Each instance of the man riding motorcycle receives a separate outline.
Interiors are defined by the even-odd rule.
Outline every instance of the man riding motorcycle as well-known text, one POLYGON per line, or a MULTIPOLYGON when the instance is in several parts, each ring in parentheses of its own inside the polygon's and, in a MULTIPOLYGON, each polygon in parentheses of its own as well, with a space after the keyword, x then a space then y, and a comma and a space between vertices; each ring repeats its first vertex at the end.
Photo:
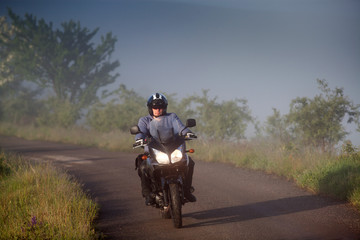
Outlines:
MULTIPOLYGON (((175 113, 167 113, 168 102, 165 96, 158 93, 156 93, 148 98, 147 104, 149 115, 146 116, 139 119, 138 126, 141 132, 141 133, 136 134, 135 138, 137 143, 141 143, 145 141, 146 137, 150 136, 150 122, 154 119, 160 117, 160 116, 169 118, 169 122, 171 123, 175 133, 179 134, 185 127, 178 117, 175 113)), ((141 156, 139 155, 136 160, 136 167, 139 168, 138 173, 141 179, 142 195, 145 199, 145 205, 151 205, 154 203, 154 199, 151 193, 151 189, 150 168, 147 161, 141 160, 141 156)), ((196 198, 191 192, 192 182, 192 178, 195 162, 189 157, 188 173, 185 179, 184 194, 186 199, 191 202, 195 202, 196 198)), ((189 135, 194 135, 187 127, 182 133, 189 135)), ((146 147, 144 151, 147 151, 146 147)))

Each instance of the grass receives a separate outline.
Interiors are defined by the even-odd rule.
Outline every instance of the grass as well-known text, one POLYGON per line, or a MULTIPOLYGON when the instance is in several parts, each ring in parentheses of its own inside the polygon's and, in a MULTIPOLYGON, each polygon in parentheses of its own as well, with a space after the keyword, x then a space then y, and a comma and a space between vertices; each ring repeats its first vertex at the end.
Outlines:
POLYGON ((125 133, 121 131, 116 130, 106 133, 97 132, 88 130, 84 128, 79 127, 75 127, 66 129, 58 127, 44 127, 26 126, 22 126, 16 125, 9 123, 0 122, 0 134, 10 136, 14 136, 30 140, 39 140, 52 141, 64 143, 69 143, 87 146, 92 146, 102 148, 109 150, 128 151, 133 142, 133 138, 129 133, 125 133))
POLYGON ((297 181, 299 185, 310 189, 317 193, 325 194, 343 200, 347 200, 359 209, 360 209, 360 156, 359 151, 350 155, 348 154, 344 154, 323 165, 319 165, 311 169, 305 170, 302 174, 298 176, 297 181))
POLYGON ((298 186, 305 188, 315 193, 330 196, 337 199, 348 201, 360 212, 360 151, 349 143, 344 144, 345 148, 338 154, 321 153, 312 149, 303 149, 293 148, 289 149, 281 144, 258 139, 235 144, 233 143, 199 141, 193 145, 197 150, 197 158, 207 161, 231 163, 238 167, 242 167, 262 171, 284 177, 297 183, 298 186))
MULTIPOLYGON (((358 149, 350 143, 345 144, 341 154, 331 154, 323 153, 311 149, 307 149, 300 146, 286 145, 266 139, 256 139, 239 143, 224 142, 216 141, 208 141, 202 140, 200 136, 199 139, 188 144, 188 146, 196 149, 195 159, 206 161, 230 163, 235 166, 258 170, 284 177, 297 183, 300 187, 308 189, 313 192, 330 196, 350 202, 360 211, 360 153, 358 149)), ((11 124, 0 123, 0 133, 28 139, 37 139, 78 144, 103 148, 110 150, 128 151, 140 151, 131 149, 134 138, 130 134, 119 131, 115 131, 108 133, 101 133, 80 128, 67 129, 41 128, 22 126, 15 126, 11 124)))
POLYGON ((194 143, 198 154, 208 161, 214 161, 231 163, 239 167, 244 167, 256 170, 260 170, 271 173, 291 179, 295 179, 297 175, 307 169, 312 168, 317 164, 322 164, 330 159, 324 154, 316 154, 316 152, 300 152, 296 150, 289 150, 283 147, 279 143, 275 143, 262 139, 257 139, 238 143, 227 143, 216 141, 209 142, 207 141, 199 141, 194 143))
POLYGON ((98 209, 97 205, 82 191, 82 186, 68 175, 48 163, 32 163, 18 155, 7 153, 1 150, 0 155, 0 239, 97 239, 97 234, 93 225, 98 209))

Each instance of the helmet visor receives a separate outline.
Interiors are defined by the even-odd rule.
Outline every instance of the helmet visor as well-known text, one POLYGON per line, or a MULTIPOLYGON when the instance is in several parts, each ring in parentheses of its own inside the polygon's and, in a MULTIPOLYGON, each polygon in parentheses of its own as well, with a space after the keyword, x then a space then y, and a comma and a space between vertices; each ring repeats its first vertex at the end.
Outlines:
POLYGON ((165 109, 164 106, 153 106, 152 109, 165 109))
POLYGON ((166 107, 166 105, 163 100, 158 99, 154 100, 151 104, 151 108, 156 109, 165 109, 166 107))

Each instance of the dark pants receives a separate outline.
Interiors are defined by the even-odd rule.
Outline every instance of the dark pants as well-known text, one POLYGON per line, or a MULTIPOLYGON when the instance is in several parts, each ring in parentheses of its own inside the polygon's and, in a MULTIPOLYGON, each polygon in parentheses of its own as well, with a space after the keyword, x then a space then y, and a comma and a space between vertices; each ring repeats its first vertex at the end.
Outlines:
MULTIPOLYGON (((149 167, 146 161, 141 161, 137 159, 138 174, 141 180, 142 194, 143 197, 145 197, 151 193, 151 175, 149 167)), ((184 189, 187 193, 188 190, 189 192, 192 185, 192 181, 194 169, 195 162, 189 157, 188 171, 185 177, 184 189)))

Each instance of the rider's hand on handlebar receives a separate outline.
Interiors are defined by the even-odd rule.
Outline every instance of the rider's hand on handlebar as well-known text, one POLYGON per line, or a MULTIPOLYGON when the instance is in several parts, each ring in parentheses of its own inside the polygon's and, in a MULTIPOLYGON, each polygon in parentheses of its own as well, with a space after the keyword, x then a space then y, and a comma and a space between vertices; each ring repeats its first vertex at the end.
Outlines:
POLYGON ((144 144, 144 140, 142 139, 137 139, 135 142, 134 146, 140 146, 144 144))
POLYGON ((186 138, 192 139, 193 138, 197 138, 197 137, 194 133, 190 132, 188 133, 186 133, 186 138))

